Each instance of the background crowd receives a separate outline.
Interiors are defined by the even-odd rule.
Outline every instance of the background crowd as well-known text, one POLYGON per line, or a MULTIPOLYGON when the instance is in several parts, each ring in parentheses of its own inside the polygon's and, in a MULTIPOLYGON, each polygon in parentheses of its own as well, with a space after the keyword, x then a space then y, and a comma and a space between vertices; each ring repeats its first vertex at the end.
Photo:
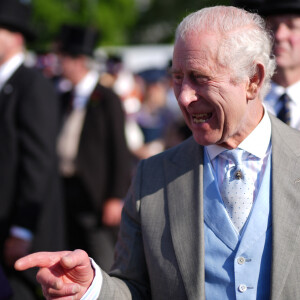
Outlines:
POLYGON ((99 38, 99 32, 93 28, 67 24, 62 25, 48 53, 32 55, 26 47, 27 42, 38 38, 30 24, 32 13, 30 2, 16 0, 2 1, 0 3, 0 37, 1 127, 0 131, 1 141, 1 217, 1 262, 4 271, 0 286, 6 300, 7 295, 13 294, 13 299, 37 299, 43 296, 35 280, 35 271, 16 273, 12 267, 16 259, 31 252, 80 248, 88 251, 103 268, 108 271, 113 261, 113 251, 117 236, 123 203, 122 199, 126 193, 138 161, 160 152, 176 144, 190 135, 179 113, 171 87, 169 64, 160 69, 152 68, 134 74, 125 69, 121 56, 111 55, 100 61, 93 57, 99 38))
MULTIPOLYGON (((173 92, 170 71, 171 62, 160 68, 150 68, 134 73, 125 68, 121 55, 109 53, 100 62, 93 55, 99 40, 99 32, 93 28, 67 24, 63 25, 49 52, 35 55, 33 61, 26 50, 26 42, 37 38, 30 26, 31 8, 29 2, 17 0, 0 0, 0 159, 1 163, 0 180, 0 199, 1 203, 0 228, 1 263, 4 271, 0 273, 0 288, 6 298, 13 293, 13 299, 41 299, 41 292, 35 281, 35 272, 15 273, 12 267, 16 259, 29 253, 44 250, 50 251, 81 248, 87 251, 104 270, 108 271, 113 261, 113 249, 116 241, 121 214, 122 200, 126 193, 138 162, 178 144, 192 134, 184 122, 173 92)), ((266 1, 275 11, 261 9, 263 1, 236 1, 232 4, 263 14, 267 19, 274 34, 275 46, 274 51, 277 61, 278 68, 272 82, 272 89, 265 99, 265 104, 269 111, 293 127, 300 129, 300 103, 297 99, 300 82, 300 31, 300 1, 290 1, 292 6, 285 6, 279 1, 266 1), (289 61, 281 52, 283 40, 290 40, 294 52, 289 61), (278 16, 277 5, 284 17, 278 16)))

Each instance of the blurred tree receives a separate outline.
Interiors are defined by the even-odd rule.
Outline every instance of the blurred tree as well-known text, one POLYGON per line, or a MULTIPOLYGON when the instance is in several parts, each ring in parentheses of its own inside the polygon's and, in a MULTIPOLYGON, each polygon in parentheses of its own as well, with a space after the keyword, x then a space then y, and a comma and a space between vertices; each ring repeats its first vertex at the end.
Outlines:
POLYGON ((175 29, 179 22, 187 15, 192 12, 208 6, 221 5, 232 5, 232 0, 183 0, 138 0, 141 5, 144 5, 143 10, 139 15, 135 28, 135 30, 131 37, 130 43, 172 43, 173 41, 175 29))
POLYGON ((47 0, 32 0, 34 9, 33 24, 38 36, 38 40, 30 45, 33 49, 40 51, 46 51, 50 47, 51 43, 55 38, 60 29, 60 26, 64 23, 78 24, 86 26, 93 26, 99 29, 101 36, 101 45, 120 45, 129 43, 129 34, 136 22, 137 16, 136 0, 47 0))
POLYGON ((119 45, 138 44, 173 43, 174 31, 179 21, 190 12, 194 11, 206 6, 219 5, 232 5, 231 0, 160 0, 50 0, 32 0, 34 8, 34 25, 39 38, 38 41, 31 45, 33 49, 42 51, 48 49, 63 23, 82 24, 80 25, 94 26, 100 30, 101 34, 101 46, 110 45, 114 46, 119 45))

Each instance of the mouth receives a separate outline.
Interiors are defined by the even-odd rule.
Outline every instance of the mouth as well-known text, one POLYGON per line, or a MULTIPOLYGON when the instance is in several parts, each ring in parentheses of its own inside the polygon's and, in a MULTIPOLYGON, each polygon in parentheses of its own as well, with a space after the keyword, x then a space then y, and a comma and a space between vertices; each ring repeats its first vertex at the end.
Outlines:
POLYGON ((192 116, 193 122, 197 124, 201 123, 205 123, 206 122, 212 117, 212 113, 200 113, 196 114, 193 114, 192 116))
POLYGON ((287 51, 286 47, 284 47, 281 45, 275 45, 273 51, 274 49, 274 53, 277 54, 283 53, 287 51))

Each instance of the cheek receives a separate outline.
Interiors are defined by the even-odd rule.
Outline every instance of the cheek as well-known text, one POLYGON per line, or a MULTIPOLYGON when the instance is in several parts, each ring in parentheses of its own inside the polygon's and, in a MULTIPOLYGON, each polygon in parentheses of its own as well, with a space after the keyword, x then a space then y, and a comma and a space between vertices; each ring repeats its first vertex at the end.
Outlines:
POLYGON ((290 42, 293 48, 299 50, 300 48, 300 34, 296 35, 295 35, 290 38, 290 42))
POLYGON ((62 67, 65 73, 69 73, 72 72, 72 64, 67 61, 66 60, 63 64, 62 62, 62 67))
POLYGON ((179 98, 177 97, 179 97, 179 93, 180 91, 179 87, 173 84, 173 89, 175 97, 177 100, 177 102, 179 98))

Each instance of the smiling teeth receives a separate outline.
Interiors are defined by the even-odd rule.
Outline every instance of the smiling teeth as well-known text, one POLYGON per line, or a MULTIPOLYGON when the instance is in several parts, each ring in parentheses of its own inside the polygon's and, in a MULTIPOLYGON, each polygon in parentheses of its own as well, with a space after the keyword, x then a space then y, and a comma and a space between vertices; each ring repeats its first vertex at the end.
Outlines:
POLYGON ((206 113, 204 114, 194 114, 192 117, 194 122, 197 123, 203 123, 207 121, 207 120, 211 118, 212 114, 213 113, 206 113))

